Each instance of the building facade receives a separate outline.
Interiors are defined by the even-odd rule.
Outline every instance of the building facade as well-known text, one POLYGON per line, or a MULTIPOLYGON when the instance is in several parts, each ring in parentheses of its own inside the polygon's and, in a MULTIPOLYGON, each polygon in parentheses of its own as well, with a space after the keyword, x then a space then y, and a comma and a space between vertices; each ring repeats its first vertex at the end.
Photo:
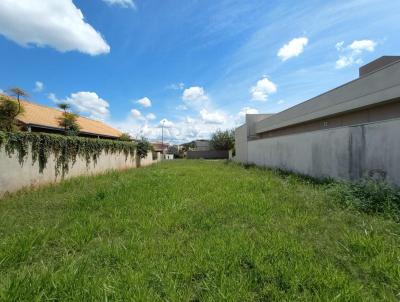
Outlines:
POLYGON ((361 67, 359 78, 309 100, 274 115, 247 115, 245 124, 235 130, 236 145, 236 160, 243 163, 250 163, 262 166, 282 169, 321 178, 329 177, 347 180, 356 180, 367 176, 386 180, 400 186, 400 57, 391 57, 385 56, 361 67))

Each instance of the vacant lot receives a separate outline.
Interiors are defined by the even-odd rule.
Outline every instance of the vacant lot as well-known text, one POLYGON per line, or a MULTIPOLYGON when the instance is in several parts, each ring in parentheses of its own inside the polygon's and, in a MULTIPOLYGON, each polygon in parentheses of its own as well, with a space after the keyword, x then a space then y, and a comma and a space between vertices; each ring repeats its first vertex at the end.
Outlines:
POLYGON ((96 177, 78 178, 35 191, 20 192, 0 200, 0 301, 66 300, 81 301, 219 301, 322 300, 355 301, 398 300, 400 296, 400 225, 391 220, 343 208, 327 186, 304 181, 294 176, 280 176, 272 172, 253 168, 248 169, 224 162, 188 161, 175 161, 141 169, 110 173, 96 177))

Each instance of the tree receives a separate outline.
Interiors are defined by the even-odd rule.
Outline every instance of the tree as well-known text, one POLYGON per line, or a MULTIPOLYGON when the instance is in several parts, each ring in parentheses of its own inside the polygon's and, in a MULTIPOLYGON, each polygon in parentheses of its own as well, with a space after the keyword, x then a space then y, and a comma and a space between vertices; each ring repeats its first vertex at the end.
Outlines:
POLYGON ((191 142, 182 144, 181 147, 182 152, 186 152, 195 148, 196 148, 196 145, 194 141, 191 142))
POLYGON ((0 130, 3 130, 9 132, 14 132, 18 130, 17 124, 15 119, 18 114, 20 114, 24 112, 24 110, 23 106, 19 106, 19 104, 13 99, 9 97, 0 95, 0 130))
POLYGON ((70 117, 66 119, 65 118, 66 114, 68 113, 68 109, 70 109, 70 105, 66 103, 59 103, 57 106, 64 111, 62 120, 60 117, 59 121, 59 125, 64 127, 64 131, 67 132, 67 126, 68 122, 67 120, 72 118, 70 117))
POLYGON ((65 134, 69 136, 75 136, 79 134, 80 128, 79 124, 77 123, 77 119, 78 115, 68 111, 71 108, 69 104, 65 103, 59 103, 57 106, 63 111, 62 115, 58 120, 59 125, 64 128, 65 134))
POLYGON ((142 137, 138 142, 137 140, 136 151, 136 163, 137 167, 140 167, 141 165, 141 159, 146 157, 147 156, 149 152, 153 150, 153 146, 151 144, 146 138, 142 137))
POLYGON ((148 152, 152 150, 152 146, 151 144, 146 138, 142 137, 137 143, 136 152, 139 157, 140 158, 144 158, 147 156, 148 152))
POLYGON ((30 95, 21 88, 17 87, 13 87, 9 89, 10 93, 17 98, 18 104, 18 109, 16 114, 14 117, 14 119, 17 115, 21 113, 22 107, 20 100, 20 97, 25 97, 26 99, 30 95))
POLYGON ((120 137, 119 138, 120 141, 131 141, 133 140, 131 136, 127 133, 122 133, 120 137))
POLYGON ((170 145, 172 146, 168 146, 167 153, 168 154, 173 154, 174 156, 174 158, 183 158, 183 150, 177 145, 170 145))
POLYGON ((65 103, 59 103, 57 106, 64 111, 64 113, 68 112, 68 108, 69 109, 71 108, 69 104, 65 103))
POLYGON ((211 142, 211 146, 216 150, 229 150, 233 149, 235 145, 235 141, 234 130, 229 130, 221 131, 223 130, 218 130, 212 135, 211 142))
POLYGON ((77 120, 78 115, 68 112, 63 112, 62 116, 58 118, 58 122, 60 126, 64 128, 65 132, 66 135, 70 136, 74 136, 78 135, 80 130, 80 126, 78 125, 77 120))

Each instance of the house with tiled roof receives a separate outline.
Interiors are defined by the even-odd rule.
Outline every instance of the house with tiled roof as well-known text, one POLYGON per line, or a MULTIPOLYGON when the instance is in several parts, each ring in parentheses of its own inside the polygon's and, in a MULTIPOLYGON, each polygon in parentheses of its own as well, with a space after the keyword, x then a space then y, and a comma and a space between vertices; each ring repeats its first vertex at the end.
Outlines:
MULTIPOLYGON (((59 125, 59 119, 62 117, 63 111, 24 100, 20 100, 24 109, 23 113, 17 116, 17 121, 24 130, 35 132, 62 133, 64 132, 64 128, 59 125)), ((80 116, 77 117, 77 122, 80 128, 79 136, 114 139, 119 138, 122 134, 119 130, 115 129, 108 125, 100 121, 95 120, 80 116)))
POLYGON ((153 149, 155 152, 159 152, 164 153, 167 151, 169 144, 160 142, 152 142, 153 149))

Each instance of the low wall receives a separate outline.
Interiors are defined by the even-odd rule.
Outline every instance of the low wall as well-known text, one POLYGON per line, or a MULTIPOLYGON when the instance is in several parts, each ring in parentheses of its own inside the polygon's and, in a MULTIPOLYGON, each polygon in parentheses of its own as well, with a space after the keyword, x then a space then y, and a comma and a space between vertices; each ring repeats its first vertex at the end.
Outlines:
MULTIPOLYGON (((49 156, 45 169, 40 173, 39 164, 37 160, 34 164, 32 160, 31 152, 29 151, 23 163, 19 163, 17 151, 10 156, 7 155, 3 145, 0 149, 0 196, 7 192, 13 192, 25 187, 36 186, 49 183, 53 183, 62 180, 61 175, 56 176, 55 169, 55 162, 53 154, 49 156)), ((130 168, 137 168, 137 160, 129 155, 126 159, 124 153, 114 154, 106 154, 103 152, 99 157, 96 164, 92 161, 87 167, 85 159, 78 157, 74 165, 70 163, 68 172, 64 177, 65 179, 82 175, 91 175, 101 173, 110 170, 120 170, 130 168)), ((145 159, 141 159, 140 166, 147 166, 156 163, 161 160, 159 154, 157 160, 153 160, 152 154, 150 151, 145 159)))
POLYGON ((210 150, 211 151, 187 151, 187 159, 229 159, 229 151, 210 150))
POLYGON ((246 152, 241 151, 241 156, 235 160, 245 163, 252 163, 261 166, 283 169, 320 178, 329 177, 346 180, 356 180, 366 176, 382 178, 393 184, 400 185, 400 119, 348 127, 343 127, 256 140, 247 141, 247 160, 244 156, 246 152))

